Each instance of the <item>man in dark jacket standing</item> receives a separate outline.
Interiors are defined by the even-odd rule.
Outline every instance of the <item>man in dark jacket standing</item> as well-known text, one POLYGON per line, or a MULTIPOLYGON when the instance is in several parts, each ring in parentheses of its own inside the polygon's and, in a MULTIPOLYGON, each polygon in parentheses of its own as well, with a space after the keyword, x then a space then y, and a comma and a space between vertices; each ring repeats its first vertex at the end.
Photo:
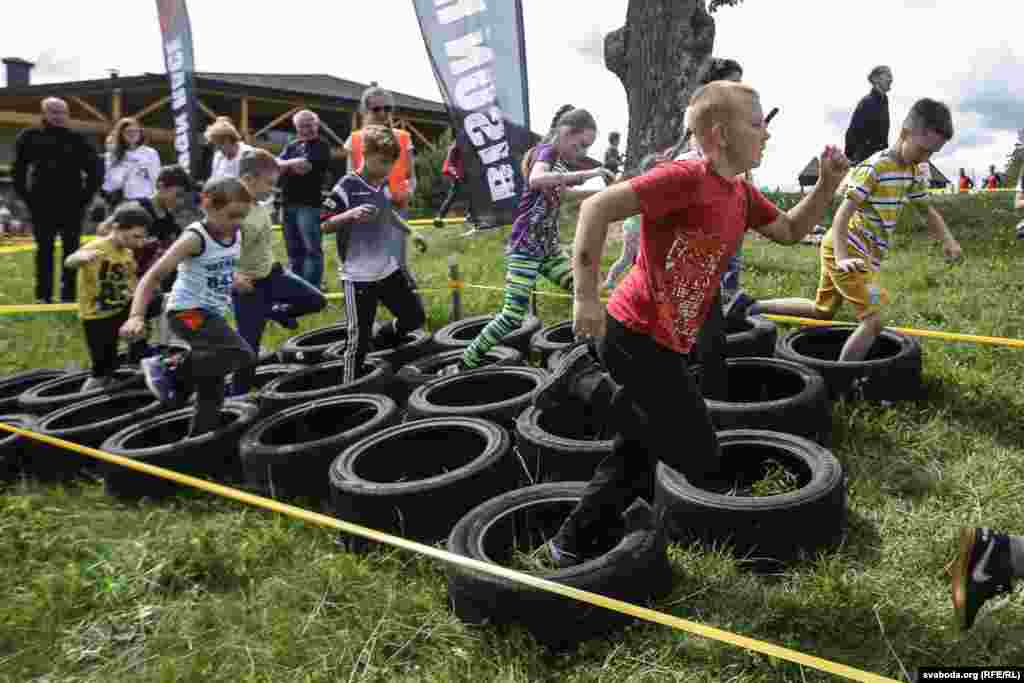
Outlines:
MULTIPOLYGON (((84 213, 102 182, 98 156, 94 148, 82 135, 67 128, 69 110, 66 102, 57 98, 46 98, 42 104, 42 126, 22 131, 17 138, 13 172, 15 192, 27 205, 31 213, 33 234, 36 244, 36 298, 38 303, 51 303, 53 295, 54 246, 58 233, 62 242, 62 260, 79 249, 84 213)), ((76 271, 64 268, 61 279, 61 302, 73 302, 76 297, 76 271)))
POLYGON ((860 100, 851 118, 850 124, 846 132, 845 145, 845 153, 851 164, 858 164, 876 152, 888 148, 890 121, 887 94, 892 85, 893 77, 891 69, 885 65, 875 67, 870 73, 868 79, 872 86, 871 92, 860 100))

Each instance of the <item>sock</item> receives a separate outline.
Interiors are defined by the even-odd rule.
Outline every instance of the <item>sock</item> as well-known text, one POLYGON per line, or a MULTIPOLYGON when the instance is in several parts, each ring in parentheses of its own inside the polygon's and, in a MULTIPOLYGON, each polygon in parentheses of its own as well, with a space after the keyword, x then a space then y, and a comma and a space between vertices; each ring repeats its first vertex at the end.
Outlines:
POLYGON ((1024 536, 1019 536, 1009 535, 1010 559, 1010 565, 1014 578, 1024 578, 1024 536))

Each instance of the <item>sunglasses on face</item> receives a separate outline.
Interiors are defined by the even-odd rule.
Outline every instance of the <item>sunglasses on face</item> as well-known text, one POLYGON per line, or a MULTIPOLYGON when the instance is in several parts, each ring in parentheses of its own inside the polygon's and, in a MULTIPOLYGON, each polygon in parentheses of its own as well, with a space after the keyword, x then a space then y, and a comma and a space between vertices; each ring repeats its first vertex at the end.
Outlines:
POLYGON ((391 111, 391 108, 386 106, 377 106, 373 107, 370 107, 368 110, 373 113, 377 114, 382 113, 387 113, 391 111))

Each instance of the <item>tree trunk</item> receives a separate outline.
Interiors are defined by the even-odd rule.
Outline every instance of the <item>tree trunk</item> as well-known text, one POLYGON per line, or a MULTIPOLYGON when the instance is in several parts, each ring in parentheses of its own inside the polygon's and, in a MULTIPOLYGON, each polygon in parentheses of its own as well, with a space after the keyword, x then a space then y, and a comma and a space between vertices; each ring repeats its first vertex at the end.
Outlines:
POLYGON ((707 10, 705 0, 629 0, 625 26, 610 33, 605 38, 605 63, 623 84, 628 98, 629 126, 626 150, 626 168, 634 167, 647 153, 664 150, 676 142, 683 131, 684 112, 694 88, 710 63, 716 25, 707 10))

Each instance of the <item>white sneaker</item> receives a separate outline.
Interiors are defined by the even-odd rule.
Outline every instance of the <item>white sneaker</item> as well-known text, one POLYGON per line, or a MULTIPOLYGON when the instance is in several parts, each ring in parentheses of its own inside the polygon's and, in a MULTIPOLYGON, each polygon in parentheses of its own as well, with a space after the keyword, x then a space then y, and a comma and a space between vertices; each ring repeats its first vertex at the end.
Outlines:
POLYGON ((81 393, 105 389, 110 383, 111 379, 106 377, 89 377, 83 384, 81 388, 81 393))

